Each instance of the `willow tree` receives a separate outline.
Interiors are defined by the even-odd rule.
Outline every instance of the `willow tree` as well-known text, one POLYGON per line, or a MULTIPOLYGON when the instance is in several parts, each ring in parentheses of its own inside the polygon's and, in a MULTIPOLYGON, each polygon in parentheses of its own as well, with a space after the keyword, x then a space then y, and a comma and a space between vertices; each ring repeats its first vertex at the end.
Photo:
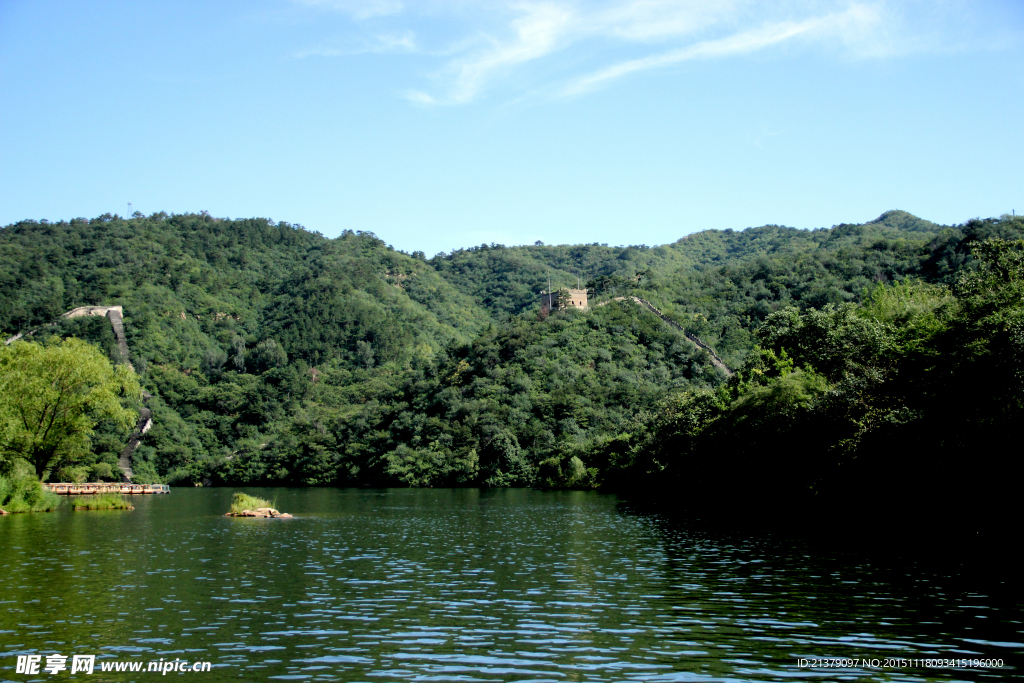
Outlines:
POLYGON ((113 366, 100 349, 75 337, 62 340, 54 337, 42 344, 22 340, 0 349, 0 465, 9 470, 18 458, 28 461, 41 481, 51 471, 66 465, 73 465, 89 452, 91 435, 99 422, 108 421, 127 431, 134 425, 138 414, 125 404, 138 399, 141 390, 137 377, 128 365, 113 366))

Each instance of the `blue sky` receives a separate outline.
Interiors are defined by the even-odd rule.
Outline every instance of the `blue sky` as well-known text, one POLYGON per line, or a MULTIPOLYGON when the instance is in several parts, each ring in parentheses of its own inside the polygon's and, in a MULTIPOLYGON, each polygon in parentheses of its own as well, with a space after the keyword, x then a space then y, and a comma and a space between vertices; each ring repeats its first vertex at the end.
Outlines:
POLYGON ((0 12, 0 225, 26 218, 57 220, 126 212, 129 200, 142 213, 207 211, 218 217, 262 216, 297 223, 332 237, 344 229, 372 231, 396 248, 434 253, 484 243, 663 244, 695 231, 777 223, 806 228, 869 220, 895 207, 944 224, 1024 210, 1021 155, 1024 135, 1024 3, 1015 1, 832 1, 556 0, 493 2, 462 0, 249 0, 245 2, 66 2, 2 0, 0 12))

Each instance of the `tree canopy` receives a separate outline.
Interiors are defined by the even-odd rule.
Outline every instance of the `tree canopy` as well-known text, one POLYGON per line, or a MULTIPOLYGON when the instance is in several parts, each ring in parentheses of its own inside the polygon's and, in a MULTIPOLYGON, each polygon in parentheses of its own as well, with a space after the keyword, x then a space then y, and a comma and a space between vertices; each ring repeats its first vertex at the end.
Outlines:
POLYGON ((96 346, 76 338, 60 339, 54 337, 42 344, 22 340, 0 348, 0 418, 3 428, 0 438, 0 450, 6 470, 10 470, 16 457, 27 461, 40 479, 61 466, 75 464, 91 452, 91 437, 99 422, 107 422, 126 432, 135 424, 137 413, 125 405, 125 401, 138 398, 140 390, 135 373, 125 364, 114 366, 96 346))

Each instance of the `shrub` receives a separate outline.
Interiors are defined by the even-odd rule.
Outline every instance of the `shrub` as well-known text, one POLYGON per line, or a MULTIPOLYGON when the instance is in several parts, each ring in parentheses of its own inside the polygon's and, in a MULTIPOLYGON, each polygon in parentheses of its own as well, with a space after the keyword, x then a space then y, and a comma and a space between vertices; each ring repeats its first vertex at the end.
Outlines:
POLYGON ((23 512, 35 512, 52 511, 60 505, 61 501, 59 496, 44 488, 37 478, 28 472, 16 473, 6 476, 0 476, 0 508, 10 513, 23 512))
POLYGON ((113 493, 103 493, 95 495, 78 496, 72 500, 71 504, 76 509, 94 510, 109 509, 116 509, 131 510, 135 508, 124 496, 113 493))
POLYGON ((232 503, 230 511, 233 515, 246 510, 255 510, 259 508, 273 508, 274 504, 269 501, 242 493, 234 493, 232 499, 232 503))

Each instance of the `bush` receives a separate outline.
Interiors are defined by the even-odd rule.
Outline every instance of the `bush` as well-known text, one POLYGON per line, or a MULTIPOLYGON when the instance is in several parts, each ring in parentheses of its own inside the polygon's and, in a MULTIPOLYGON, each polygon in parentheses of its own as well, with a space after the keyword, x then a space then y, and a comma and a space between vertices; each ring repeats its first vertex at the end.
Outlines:
POLYGON ((107 509, 114 509, 131 510, 135 508, 124 496, 113 493, 103 493, 94 495, 78 496, 72 500, 71 504, 76 509, 96 510, 107 509))
POLYGON ((269 501, 242 493, 233 493, 232 502, 230 513, 236 514, 246 510, 255 510, 259 508, 273 508, 275 504, 269 501))
POLYGON ((60 505, 61 501, 59 496, 44 488, 37 478, 28 472, 16 473, 6 476, 0 476, 0 508, 10 513, 52 511, 60 505))

